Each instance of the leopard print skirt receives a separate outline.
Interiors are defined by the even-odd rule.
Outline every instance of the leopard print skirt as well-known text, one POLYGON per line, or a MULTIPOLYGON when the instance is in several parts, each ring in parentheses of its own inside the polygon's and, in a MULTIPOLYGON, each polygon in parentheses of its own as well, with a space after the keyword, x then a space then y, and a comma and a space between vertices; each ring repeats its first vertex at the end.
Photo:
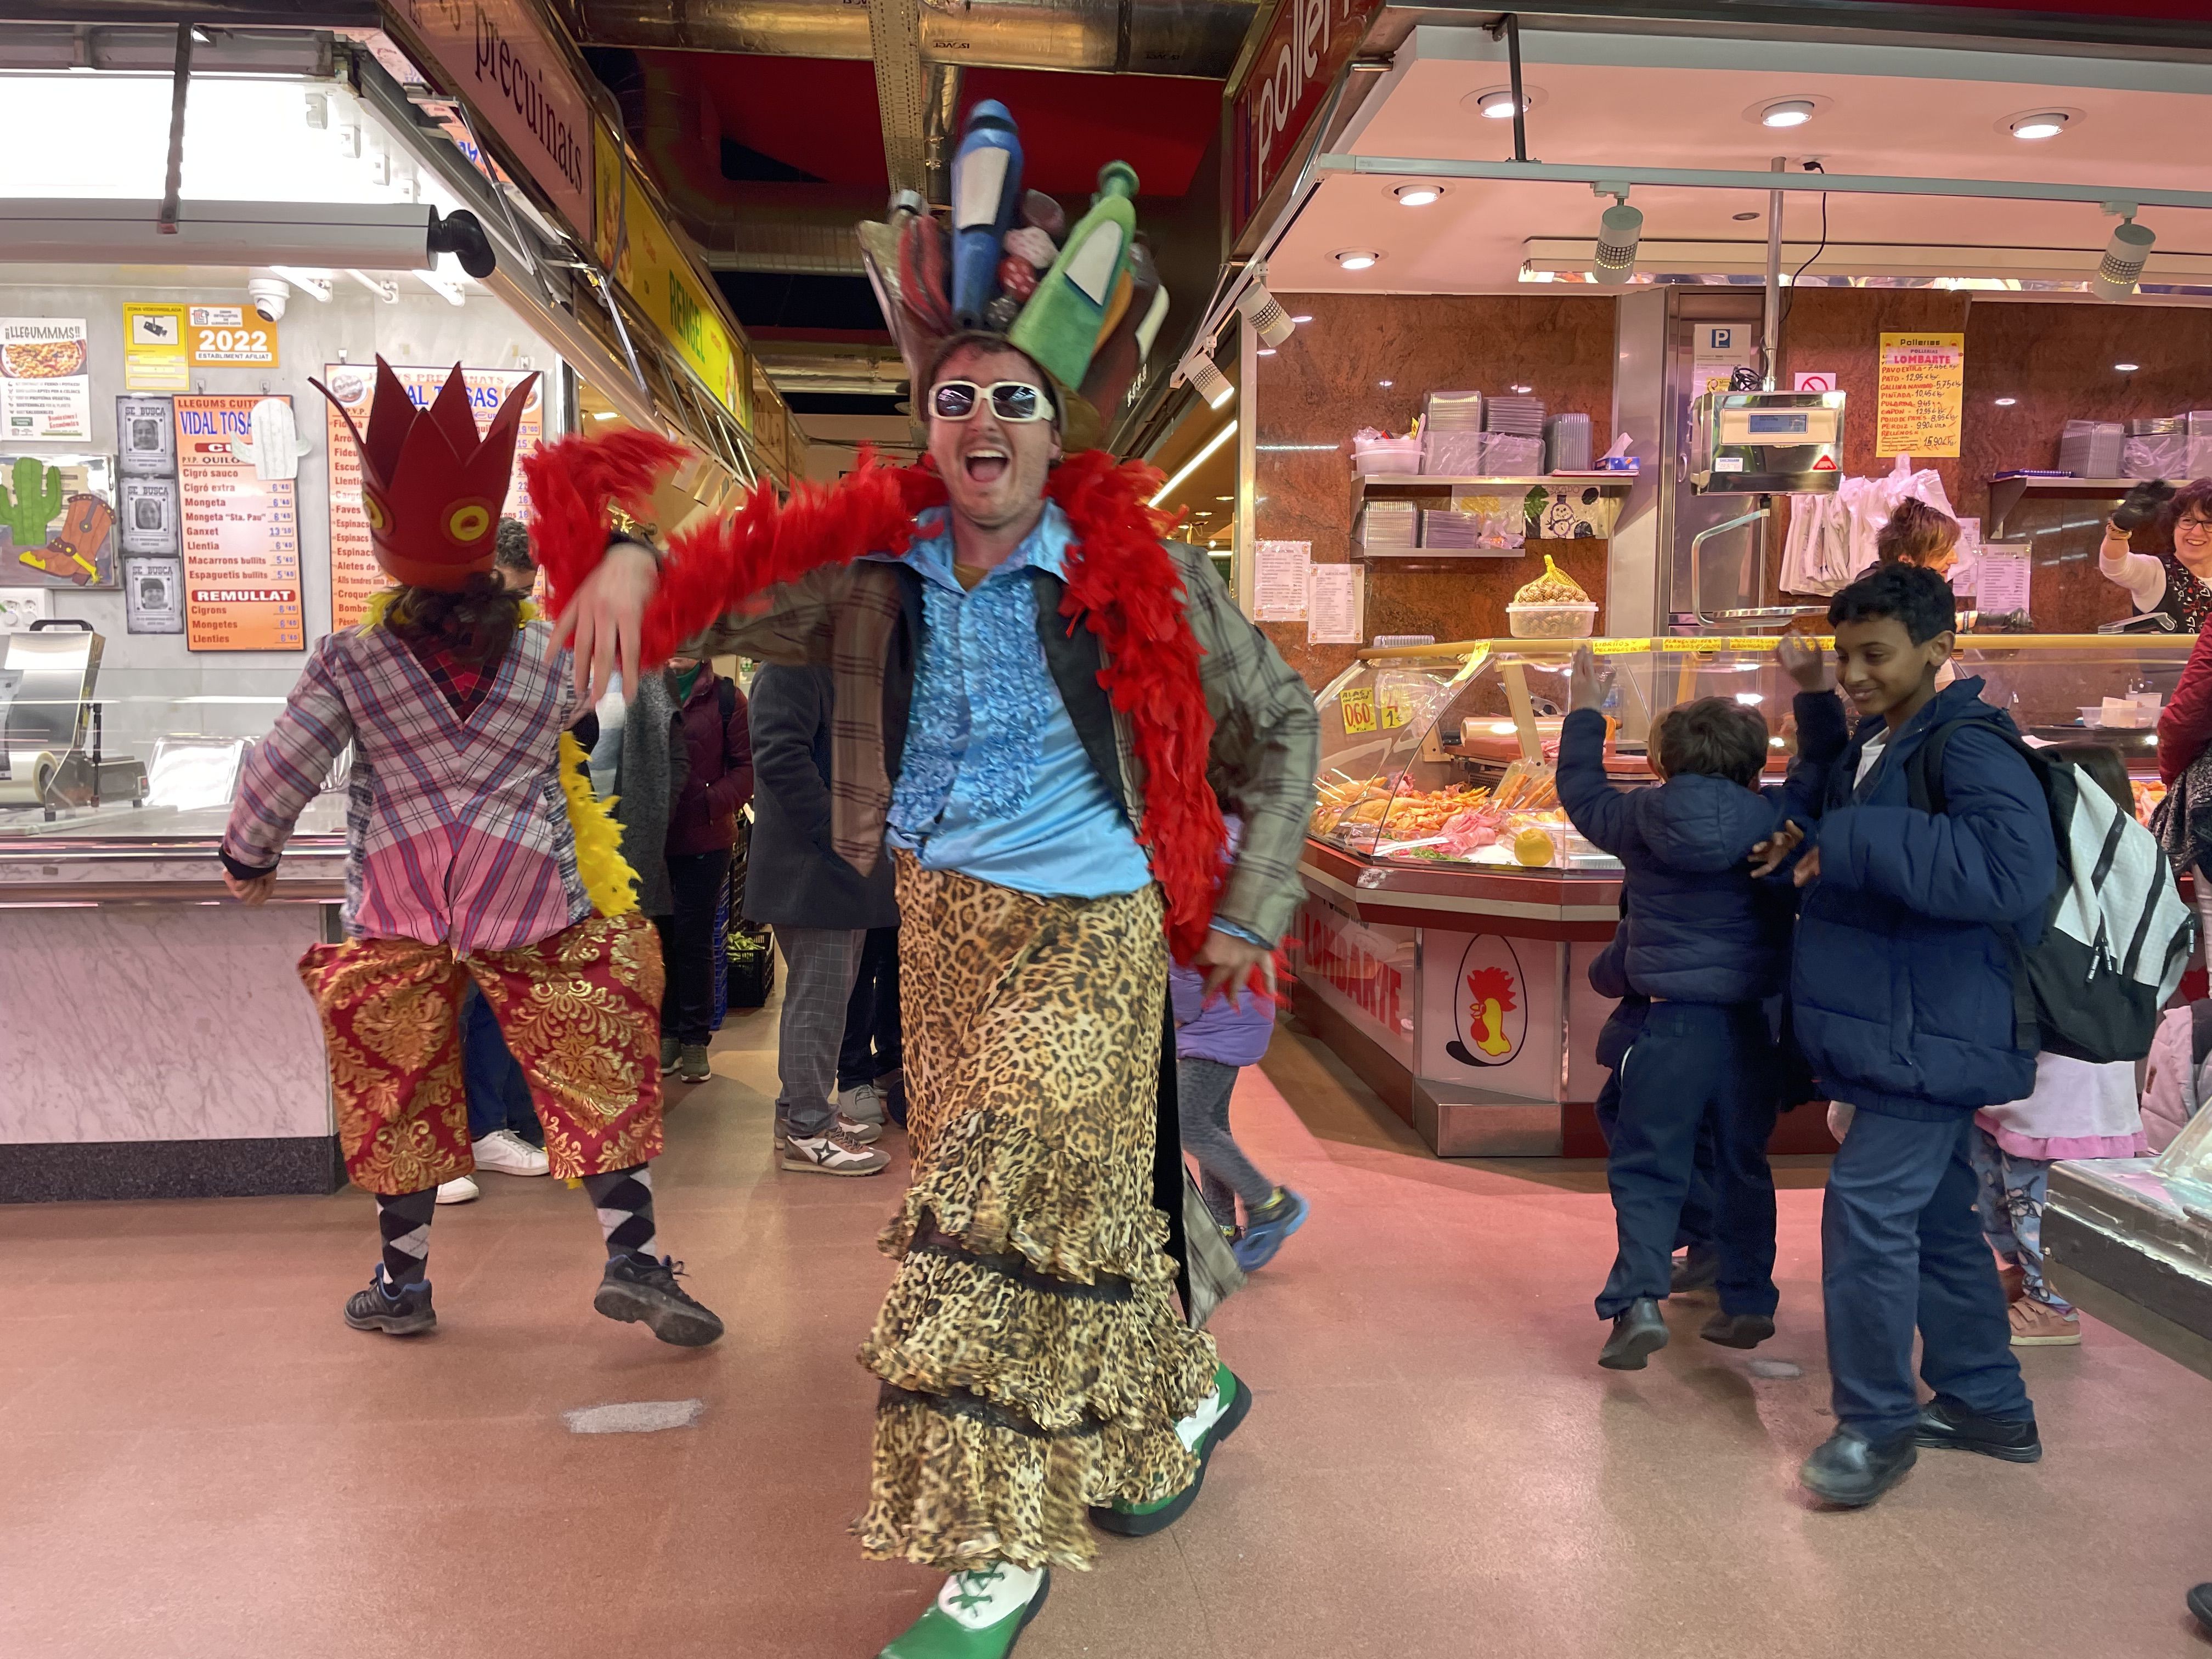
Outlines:
POLYGON ((870 1558, 906 1559, 952 1572, 1002 1559, 1026 1567, 1088 1567, 1096 1552, 1086 1507, 1115 1499, 1151 1503, 1183 1488, 1197 1466, 1173 1428, 1212 1389, 1216 1364, 1212 1339, 1188 1328, 1175 1306, 1167 1220, 1152 1204, 1158 1061, 1167 964, 1159 890, 1096 901, 1039 898, 920 865, 898 854, 902 1024, 914 1169, 911 1186, 881 1245, 902 1261, 860 1360, 881 1380, 870 1505, 854 1528, 870 1558))

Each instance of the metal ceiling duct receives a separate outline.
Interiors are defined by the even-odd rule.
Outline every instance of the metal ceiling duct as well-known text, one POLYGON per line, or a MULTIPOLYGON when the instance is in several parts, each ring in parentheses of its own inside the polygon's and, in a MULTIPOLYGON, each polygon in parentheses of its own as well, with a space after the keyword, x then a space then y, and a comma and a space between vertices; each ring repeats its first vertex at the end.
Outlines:
MULTIPOLYGON (((966 4, 923 0, 920 9, 921 52, 925 62, 1018 69, 1124 73, 1222 79, 1228 77, 1257 9, 1257 0, 977 0, 966 4)), ((579 40, 591 46, 854 59, 871 58, 870 8, 845 0, 571 0, 579 40)))

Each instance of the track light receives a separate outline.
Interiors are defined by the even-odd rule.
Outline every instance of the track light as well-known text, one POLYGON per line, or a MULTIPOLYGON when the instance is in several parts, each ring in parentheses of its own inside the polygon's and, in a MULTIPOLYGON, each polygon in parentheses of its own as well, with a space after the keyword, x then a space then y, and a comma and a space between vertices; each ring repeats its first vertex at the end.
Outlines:
POLYGON ((1264 264, 1257 263, 1250 269, 1249 283, 1237 304, 1246 321, 1267 348, 1279 348, 1295 332, 1295 325, 1286 313, 1266 286, 1266 269, 1264 264))
POLYGON ((1382 258, 1379 252, 1362 249, 1348 249, 1339 252, 1333 256, 1342 269, 1350 271, 1358 271, 1371 268, 1382 258))
POLYGON ((1438 199, 1443 192, 1443 187, 1429 182, 1396 185, 1392 193, 1401 206, 1418 207, 1431 204, 1438 199))
MULTIPOLYGON (((1510 88, 1494 90, 1480 94, 1476 100, 1476 106, 1479 115, 1484 118, 1504 120, 1511 118, 1515 112, 1515 100, 1510 88)), ((1524 91, 1521 102, 1521 110, 1525 113, 1534 100, 1524 91)))
POLYGON ((1209 349, 1194 351, 1182 361, 1174 378, 1189 385, 1215 410, 1222 409, 1235 398, 1235 387, 1213 363, 1209 349))
POLYGON ((1642 211, 1627 204, 1626 188, 1607 192, 1601 188, 1601 193, 1615 193, 1616 204, 1603 212, 1594 252, 1593 275, 1598 284, 1620 285, 1627 283, 1633 271, 1644 219, 1642 211))
POLYGON ((2130 211, 2117 226, 2090 285, 2096 296, 2112 301, 2124 301, 2133 295, 2155 240, 2154 233, 2136 222, 2130 211))

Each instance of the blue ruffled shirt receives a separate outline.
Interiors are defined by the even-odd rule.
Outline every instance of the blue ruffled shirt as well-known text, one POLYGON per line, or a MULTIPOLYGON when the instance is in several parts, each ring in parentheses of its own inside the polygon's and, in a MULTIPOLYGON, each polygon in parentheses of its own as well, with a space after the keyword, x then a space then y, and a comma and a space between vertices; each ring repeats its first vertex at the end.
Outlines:
POLYGON ((1073 528, 1058 504, 1048 502, 1036 530, 969 592, 955 575, 951 534, 941 514, 927 520, 904 557, 922 578, 926 634, 917 668, 908 732, 887 823, 890 844, 914 851, 925 868, 954 871, 996 885, 1041 896, 1097 898, 1136 892, 1152 883, 1149 864, 1118 801, 1092 765, 1053 681, 1039 636, 1036 588, 1024 573, 1034 568, 1062 577, 1073 528))

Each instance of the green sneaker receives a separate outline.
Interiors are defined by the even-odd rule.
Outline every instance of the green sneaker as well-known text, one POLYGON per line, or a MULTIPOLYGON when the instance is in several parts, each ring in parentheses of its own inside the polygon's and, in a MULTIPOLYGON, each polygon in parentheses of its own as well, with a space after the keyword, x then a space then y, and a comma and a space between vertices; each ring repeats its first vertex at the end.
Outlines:
POLYGON ((1034 1592, 1023 1605, 1006 1607, 1008 1592, 1004 1565, 995 1564, 989 1568, 951 1576, 934 1603, 908 1630, 880 1651, 878 1659, 1004 1659, 1012 1651, 1022 1632, 1044 1606, 1051 1586, 1048 1569, 1040 1573, 1034 1592))
POLYGON ((1214 1396, 1196 1413, 1176 1425, 1176 1430, 1199 1459, 1199 1469, 1186 1488, 1165 1498, 1139 1505, 1122 1502, 1091 1507, 1091 1519, 1103 1530, 1124 1537, 1142 1537, 1160 1532, 1177 1520, 1193 1504, 1202 1486, 1211 1453, 1233 1433, 1249 1413, 1253 1400, 1249 1389, 1224 1364, 1218 1364, 1214 1396))

